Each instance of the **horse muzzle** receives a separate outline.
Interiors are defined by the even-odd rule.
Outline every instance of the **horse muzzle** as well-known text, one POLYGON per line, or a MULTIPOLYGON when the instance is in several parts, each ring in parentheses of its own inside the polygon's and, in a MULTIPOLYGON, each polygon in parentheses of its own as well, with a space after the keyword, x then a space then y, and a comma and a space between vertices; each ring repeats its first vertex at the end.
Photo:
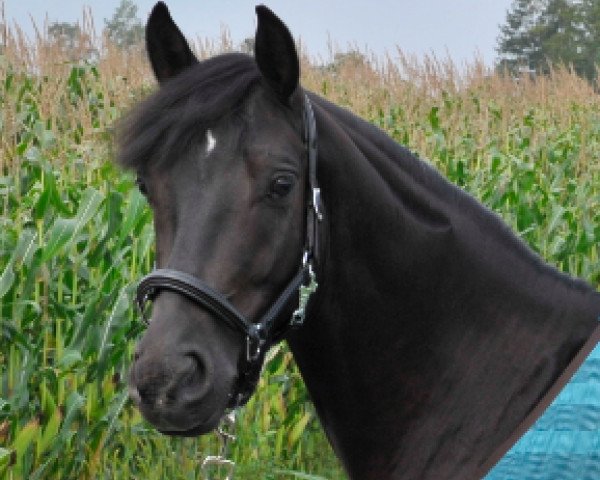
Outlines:
POLYGON ((130 371, 129 388, 130 396, 145 418, 163 433, 186 435, 196 435, 210 431, 216 426, 225 406, 223 401, 219 402, 215 381, 215 372, 210 357, 197 351, 191 351, 181 354, 173 354, 159 359, 139 348, 130 371))
MULTIPOLYGON (((227 335, 221 335, 219 330, 228 330, 214 323, 210 315, 200 311, 185 299, 170 292, 164 292, 158 299, 151 324, 136 348, 129 375, 129 391, 130 397, 146 419, 162 432, 168 434, 194 436, 210 431, 216 427, 230 400, 230 392, 237 376, 237 348, 215 349, 214 345, 228 344, 227 335)), ((236 342, 238 336, 233 334, 230 343, 236 342)))

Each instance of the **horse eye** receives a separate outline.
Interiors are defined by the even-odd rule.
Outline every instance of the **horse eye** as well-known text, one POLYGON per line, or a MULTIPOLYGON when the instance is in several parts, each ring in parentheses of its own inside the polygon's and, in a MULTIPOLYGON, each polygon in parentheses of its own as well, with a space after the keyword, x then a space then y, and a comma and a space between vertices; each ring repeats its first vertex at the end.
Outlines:
POLYGON ((135 182, 139 190, 143 195, 147 195, 147 192, 146 185, 142 178, 138 176, 135 182))
POLYGON ((280 198, 284 197, 289 194, 293 187, 295 183, 295 177, 290 174, 283 174, 285 175, 280 175, 274 178, 270 186, 269 195, 272 198, 280 198))

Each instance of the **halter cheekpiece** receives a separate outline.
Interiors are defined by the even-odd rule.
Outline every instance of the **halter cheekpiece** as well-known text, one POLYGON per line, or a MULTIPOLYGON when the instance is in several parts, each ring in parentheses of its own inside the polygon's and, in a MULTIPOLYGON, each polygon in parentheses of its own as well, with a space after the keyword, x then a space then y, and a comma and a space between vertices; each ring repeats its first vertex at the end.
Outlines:
POLYGON ((230 395, 229 408, 235 408, 244 405, 253 393, 259 378, 265 355, 268 349, 279 341, 290 328, 300 326, 304 323, 307 303, 318 286, 313 268, 313 262, 318 251, 319 225, 323 218, 320 190, 317 181, 317 137, 316 124, 311 102, 306 94, 304 94, 303 131, 308 160, 307 177, 306 236, 300 268, 268 310, 257 322, 252 322, 247 319, 219 292, 213 289, 201 280, 187 273, 170 269, 158 269, 143 278, 137 287, 136 302, 147 325, 148 319, 144 313, 146 303, 153 300, 161 290, 169 290, 181 294, 202 307, 234 329, 239 330, 245 337, 246 344, 239 361, 238 371, 239 375, 230 395), (290 319, 283 317, 282 312, 293 300, 297 300, 298 306, 290 319))

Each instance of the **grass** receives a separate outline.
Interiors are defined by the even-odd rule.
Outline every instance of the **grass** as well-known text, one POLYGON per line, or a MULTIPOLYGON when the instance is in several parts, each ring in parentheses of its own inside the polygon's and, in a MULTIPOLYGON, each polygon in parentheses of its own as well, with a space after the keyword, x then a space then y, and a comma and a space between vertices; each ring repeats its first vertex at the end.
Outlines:
MULTIPOLYGON (((215 438, 175 439, 162 436, 145 423, 127 399, 125 381, 133 346, 142 329, 132 298, 134 284, 153 264, 153 234, 150 211, 129 176, 112 165, 112 128, 117 117, 154 87, 141 52, 123 52, 103 43, 94 62, 79 61, 77 52, 66 51, 42 35, 30 42, 16 29, 0 37, 0 144, 0 479, 61 479, 202 479, 201 460, 219 449, 215 438)), ((476 63, 460 74, 452 63, 429 58, 418 62, 397 52, 392 60, 356 56, 327 68, 314 66, 303 57, 303 85, 373 121, 501 215, 541 255, 561 269, 598 284, 600 280, 600 101, 590 86, 561 67, 545 79, 515 81, 490 72, 476 63)), ((238 462, 237 479, 338 479, 345 478, 324 437, 289 351, 282 345, 274 349, 255 396, 239 415, 237 440, 231 445, 231 456, 238 462)), ((232 47, 226 35, 218 43, 197 43, 200 56, 232 47)), ((80 51, 100 42, 88 27, 80 51)))

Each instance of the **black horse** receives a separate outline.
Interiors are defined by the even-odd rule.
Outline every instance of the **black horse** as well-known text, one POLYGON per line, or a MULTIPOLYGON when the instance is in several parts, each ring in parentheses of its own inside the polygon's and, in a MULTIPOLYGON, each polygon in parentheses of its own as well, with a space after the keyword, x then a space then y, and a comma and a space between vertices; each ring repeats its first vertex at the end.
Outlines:
POLYGON ((154 299, 152 318, 136 352, 130 379, 131 395, 146 418, 165 434, 198 435, 214 429, 227 408, 242 404, 252 392, 266 348, 283 337, 288 341, 332 446, 352 479, 469 479, 483 476, 549 404, 599 340, 600 296, 583 282, 569 278, 543 262, 504 226, 500 219, 371 124, 299 87, 299 62, 292 37, 283 23, 266 7, 257 7, 258 22, 254 58, 240 54, 221 55, 198 63, 163 3, 158 3, 147 24, 147 48, 160 89, 124 119, 120 141, 120 164, 134 170, 154 212, 158 271, 142 282, 138 300, 154 299), (299 288, 305 298, 295 315, 299 288))

